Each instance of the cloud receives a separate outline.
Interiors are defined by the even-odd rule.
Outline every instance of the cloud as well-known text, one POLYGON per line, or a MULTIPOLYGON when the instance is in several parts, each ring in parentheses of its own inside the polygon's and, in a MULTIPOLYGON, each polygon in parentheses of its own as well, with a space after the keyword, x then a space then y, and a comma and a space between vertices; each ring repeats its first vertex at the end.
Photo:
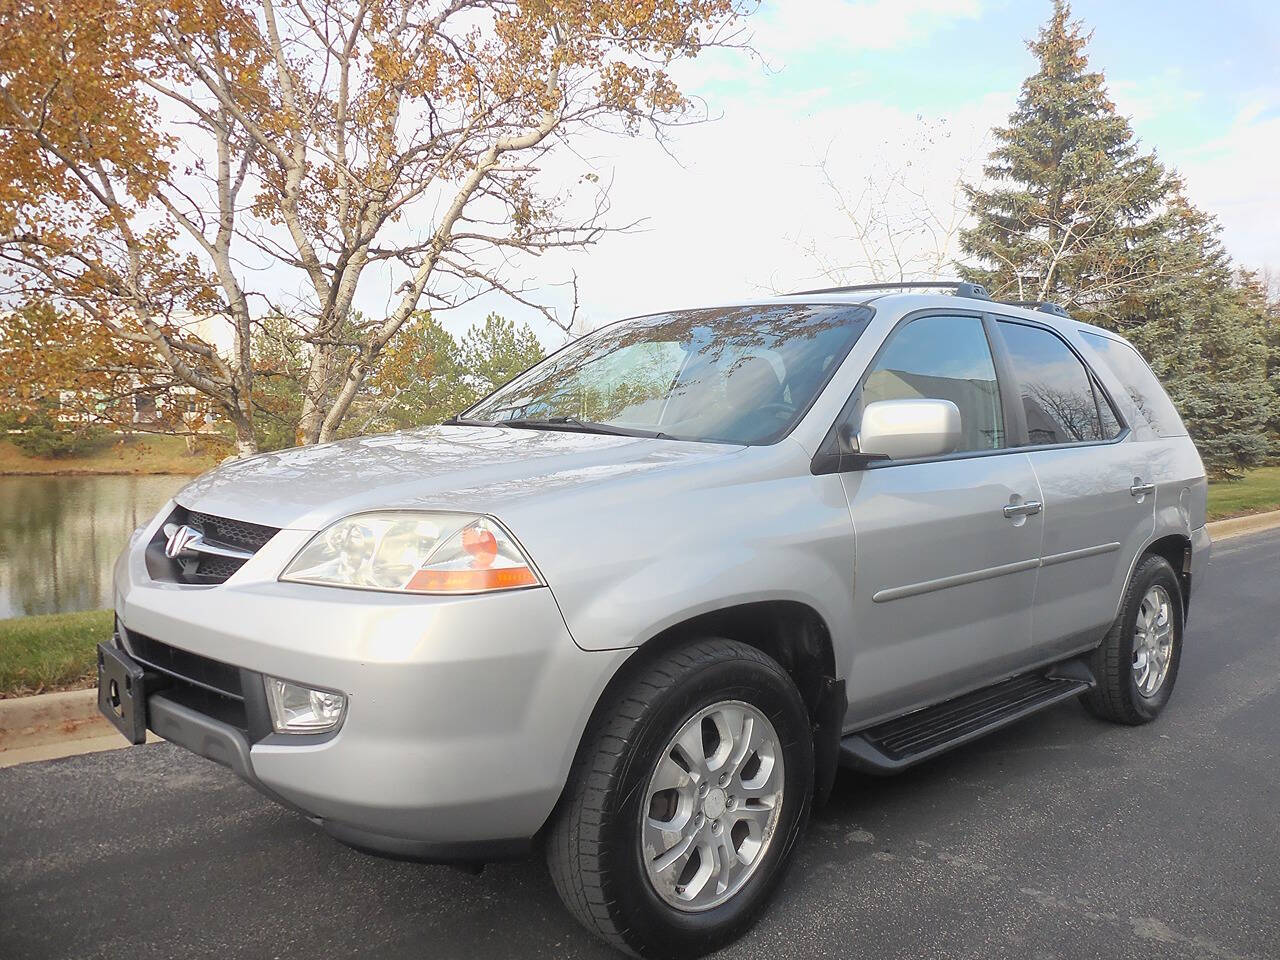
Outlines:
MULTIPOLYGON (((904 171, 932 206, 946 207, 959 174, 976 175, 990 127, 1006 118, 1016 92, 1007 90, 946 113, 908 111, 872 101, 811 109, 803 92, 793 97, 754 98, 749 96, 720 101, 722 119, 680 130, 671 145, 676 160, 649 139, 624 140, 595 137, 576 146, 613 179, 613 222, 646 221, 635 233, 607 236, 587 254, 573 258, 551 254, 525 265, 543 286, 538 293, 568 310, 567 291, 551 286, 578 271, 582 311, 590 327, 624 316, 744 299, 816 282, 816 266, 797 240, 811 241, 834 261, 857 264, 859 252, 815 164, 825 156, 833 179, 854 193, 868 176, 904 171)), ((564 337, 532 313, 494 298, 474 303, 447 323, 459 330, 491 308, 531 322, 549 346, 564 337)))
POLYGON ((755 45, 764 52, 795 56, 835 48, 851 51, 871 49, 900 49, 921 43, 936 30, 960 19, 978 19, 983 9, 979 0, 841 0, 807 0, 803 3, 792 1, 767 6, 761 10, 757 24, 755 45))
POLYGON ((1224 237, 1228 250, 1240 265, 1253 268, 1280 267, 1280 234, 1277 230, 1278 205, 1280 201, 1280 178, 1277 174, 1276 159, 1280 154, 1280 91, 1268 91, 1252 98, 1236 114, 1227 132, 1201 146, 1168 156, 1186 178, 1191 196, 1197 205, 1217 216, 1224 229, 1224 237))

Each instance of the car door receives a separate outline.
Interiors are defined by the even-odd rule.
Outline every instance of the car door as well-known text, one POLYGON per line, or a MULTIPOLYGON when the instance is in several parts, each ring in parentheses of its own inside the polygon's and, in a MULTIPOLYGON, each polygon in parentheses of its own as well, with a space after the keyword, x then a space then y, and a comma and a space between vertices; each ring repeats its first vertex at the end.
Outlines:
POLYGON ((1038 486, 1026 454, 1009 446, 1009 398, 998 380, 983 316, 956 311, 909 316, 887 338, 845 410, 855 426, 863 405, 878 400, 913 398, 947 399, 961 412, 962 442, 956 453, 928 461, 874 461, 841 475, 850 510, 855 541, 853 654, 846 667, 852 726, 953 696, 1012 671, 1025 662, 1032 629, 1031 612, 1042 533, 1038 486))
POLYGON ((1036 653, 1046 657, 1068 654, 1095 644, 1115 616, 1120 594, 1133 559, 1153 533, 1155 497, 1145 447, 1126 430, 1105 391, 1080 355, 1052 327, 1014 318, 1000 318, 996 325, 1011 370, 1018 383, 1021 413, 1026 425, 1027 455, 1038 480, 1044 505, 1041 567, 1036 587, 1033 642, 1036 653))

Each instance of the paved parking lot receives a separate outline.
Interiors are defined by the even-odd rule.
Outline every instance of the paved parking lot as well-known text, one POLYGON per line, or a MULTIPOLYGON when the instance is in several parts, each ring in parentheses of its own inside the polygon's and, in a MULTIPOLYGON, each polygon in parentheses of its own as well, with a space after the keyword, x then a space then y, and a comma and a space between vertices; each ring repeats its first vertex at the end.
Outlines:
MULTIPOLYGON (((1177 693, 1161 722, 1137 730, 1097 723, 1070 703, 890 781, 842 775, 833 801, 816 819, 779 896, 752 934, 724 954, 728 957, 957 958, 1278 958, 1280 950, 1280 532, 1225 541, 1217 549, 1207 588, 1195 601, 1177 693)), ((476 878, 449 868, 380 861, 343 848, 291 813, 279 810, 221 768, 163 743, 0 770, 0 958, 95 957, 404 958, 612 957, 567 919, 539 863, 496 864, 476 878)))

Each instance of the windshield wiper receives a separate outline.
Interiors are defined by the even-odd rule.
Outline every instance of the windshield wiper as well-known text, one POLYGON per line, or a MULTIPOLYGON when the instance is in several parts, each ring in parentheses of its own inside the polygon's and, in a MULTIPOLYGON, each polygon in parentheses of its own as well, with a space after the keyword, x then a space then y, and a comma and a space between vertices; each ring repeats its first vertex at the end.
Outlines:
POLYGON ((617 426, 610 424, 583 420, 574 416, 560 415, 544 418, 522 417, 497 420, 485 420, 465 418, 456 415, 442 422, 442 425, 480 426, 500 428, 509 427, 528 429, 555 430, 660 439, 676 439, 662 432, 617 426))
POLYGON ((616 426, 611 424, 591 421, 585 421, 573 416, 555 416, 544 418, 516 418, 492 422, 496 425, 530 429, 562 430, 610 435, 665 439, 670 439, 667 435, 661 432, 616 426))
POLYGON ((455 415, 445 420, 441 421, 441 425, 450 426, 473 426, 498 427, 502 425, 500 422, 467 418, 455 415))

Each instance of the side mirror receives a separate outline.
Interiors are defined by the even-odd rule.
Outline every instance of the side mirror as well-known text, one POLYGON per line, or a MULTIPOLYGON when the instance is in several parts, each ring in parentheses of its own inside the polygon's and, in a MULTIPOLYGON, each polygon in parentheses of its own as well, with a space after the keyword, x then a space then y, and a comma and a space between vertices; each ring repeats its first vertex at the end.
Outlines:
POLYGON ((871 402, 865 406, 856 439, 858 451, 865 456, 883 456, 896 460, 903 460, 939 456, 954 452, 961 442, 962 428, 960 412, 952 401, 937 399, 901 399, 871 402))

